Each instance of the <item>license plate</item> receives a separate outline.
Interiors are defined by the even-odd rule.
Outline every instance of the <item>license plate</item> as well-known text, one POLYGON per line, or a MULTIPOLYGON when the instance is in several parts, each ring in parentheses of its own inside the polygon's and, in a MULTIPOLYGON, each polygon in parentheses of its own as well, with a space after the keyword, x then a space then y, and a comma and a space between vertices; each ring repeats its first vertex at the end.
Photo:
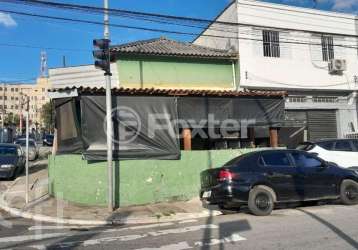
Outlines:
POLYGON ((205 192, 204 192, 202 197, 205 198, 210 198, 211 194, 211 191, 207 191, 205 192))

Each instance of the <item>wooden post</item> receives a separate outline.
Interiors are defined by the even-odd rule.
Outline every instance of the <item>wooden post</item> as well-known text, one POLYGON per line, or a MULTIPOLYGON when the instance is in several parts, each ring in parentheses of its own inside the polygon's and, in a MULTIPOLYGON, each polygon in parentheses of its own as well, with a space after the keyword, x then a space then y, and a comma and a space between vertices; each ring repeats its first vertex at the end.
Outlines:
POLYGON ((255 148, 255 131, 253 127, 249 127, 248 130, 248 136, 250 144, 250 147, 255 148))
POLYGON ((190 128, 184 128, 182 132, 183 139, 184 145, 184 150, 191 150, 192 146, 192 137, 190 128))
POLYGON ((271 128, 269 129, 270 139, 270 147, 278 147, 278 132, 277 128, 271 128))

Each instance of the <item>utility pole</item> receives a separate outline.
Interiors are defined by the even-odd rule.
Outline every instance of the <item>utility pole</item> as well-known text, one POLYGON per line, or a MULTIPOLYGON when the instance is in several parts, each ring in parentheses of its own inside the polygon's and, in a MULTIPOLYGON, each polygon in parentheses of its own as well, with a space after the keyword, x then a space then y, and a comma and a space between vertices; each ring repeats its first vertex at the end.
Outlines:
POLYGON ((22 121, 23 117, 23 95, 21 87, 20 90, 20 96, 19 100, 20 112, 20 118, 19 125, 20 135, 22 135, 23 119, 22 121))
POLYGON ((26 96, 26 104, 25 102, 26 108, 26 114, 25 112, 26 120, 26 173, 25 186, 26 190, 25 195, 25 201, 27 205, 29 202, 29 103, 30 101, 28 96, 26 96))
POLYGON ((2 98, 3 102, 2 109, 2 129, 4 129, 5 112, 5 95, 6 83, 4 83, 3 88, 3 94, 2 98))
MULTIPOLYGON (((108 167, 107 165, 108 171, 108 209, 111 213, 114 207, 113 200, 113 173, 112 150, 112 119, 111 115, 112 111, 111 88, 111 83, 110 60, 110 50, 108 47, 107 55, 108 67, 110 69, 105 72, 106 86, 106 108, 107 130, 107 161, 108 167)), ((109 27, 109 15, 108 11, 109 5, 109 0, 104 0, 104 39, 109 40, 110 36, 109 27)))
POLYGON ((107 152, 107 160, 108 182, 108 210, 112 212, 114 207, 113 186, 113 175, 112 142, 112 111, 111 88, 111 75, 110 65, 111 59, 110 50, 109 27, 109 19, 108 6, 109 8, 108 0, 104 0, 104 39, 93 39, 93 45, 97 49, 93 51, 93 55, 95 59, 95 67, 104 71, 105 80, 106 84, 106 118, 107 152))

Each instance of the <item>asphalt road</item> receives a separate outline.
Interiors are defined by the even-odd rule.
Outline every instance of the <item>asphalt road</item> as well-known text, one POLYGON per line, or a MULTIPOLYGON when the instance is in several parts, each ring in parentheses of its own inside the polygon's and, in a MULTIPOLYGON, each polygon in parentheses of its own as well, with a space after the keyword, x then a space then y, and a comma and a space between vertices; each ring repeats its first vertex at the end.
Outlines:
POLYGON ((293 209, 283 209, 275 210, 272 216, 264 217, 256 217, 244 212, 236 214, 218 216, 195 220, 191 220, 160 224, 104 227, 91 227, 60 226, 36 223, 32 221, 12 217, 0 211, 2 218, 0 222, 0 249, 7 249, 129 249, 139 249, 143 250, 160 249, 178 250, 187 249, 315 249, 358 249, 358 206, 326 205, 310 207, 300 207, 293 209))

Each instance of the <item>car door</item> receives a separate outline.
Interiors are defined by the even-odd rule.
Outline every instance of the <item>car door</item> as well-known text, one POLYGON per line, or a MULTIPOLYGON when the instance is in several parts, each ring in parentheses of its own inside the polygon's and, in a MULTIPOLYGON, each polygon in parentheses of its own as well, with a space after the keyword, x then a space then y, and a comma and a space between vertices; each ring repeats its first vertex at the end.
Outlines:
POLYGON ((336 179, 337 177, 333 169, 326 165, 324 161, 312 155, 305 152, 291 152, 291 156, 296 166, 298 173, 301 177, 303 181, 303 191, 304 200, 309 200, 316 199, 327 198, 335 196, 336 192, 336 179))
POLYGON ((299 200, 300 191, 296 182, 297 180, 297 171, 290 159, 286 151, 274 151, 272 152, 265 152, 261 154, 260 163, 263 167, 264 174, 267 180, 273 187, 280 201, 286 201, 299 200))
POLYGON ((335 158, 332 158, 332 162, 334 162, 343 167, 347 168, 355 166, 358 166, 358 152, 354 152, 355 148, 352 140, 337 140, 334 147, 333 151, 331 155, 331 156, 335 158))

